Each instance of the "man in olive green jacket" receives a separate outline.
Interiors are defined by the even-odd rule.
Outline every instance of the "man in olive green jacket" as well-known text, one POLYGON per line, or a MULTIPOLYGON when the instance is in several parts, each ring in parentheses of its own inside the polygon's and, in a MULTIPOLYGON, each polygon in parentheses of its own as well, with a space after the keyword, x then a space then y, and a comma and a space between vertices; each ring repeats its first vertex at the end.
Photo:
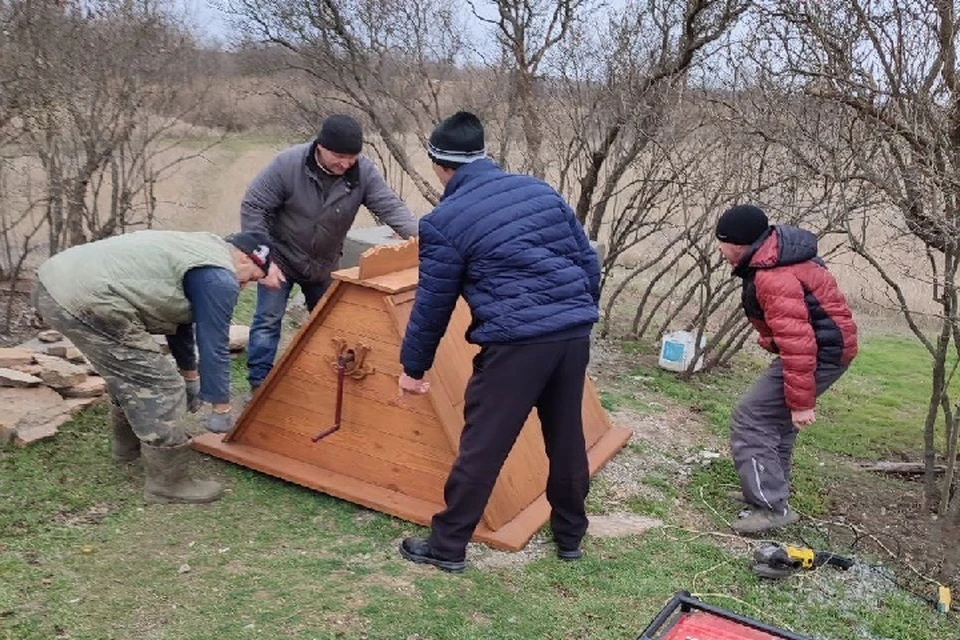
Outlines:
POLYGON ((188 473, 189 439, 183 420, 186 410, 197 411, 205 400, 213 405, 206 427, 216 433, 230 429, 228 328, 242 285, 265 277, 271 262, 269 239, 258 233, 238 233, 224 239, 212 234, 165 231, 141 231, 67 249, 40 266, 33 301, 41 317, 71 340, 106 382, 112 401, 113 452, 117 459, 131 462, 142 455, 146 474, 145 498, 150 502, 208 503, 220 497, 223 488, 216 482, 194 480, 188 473), (152 334, 166 335, 176 365, 163 355, 152 334))

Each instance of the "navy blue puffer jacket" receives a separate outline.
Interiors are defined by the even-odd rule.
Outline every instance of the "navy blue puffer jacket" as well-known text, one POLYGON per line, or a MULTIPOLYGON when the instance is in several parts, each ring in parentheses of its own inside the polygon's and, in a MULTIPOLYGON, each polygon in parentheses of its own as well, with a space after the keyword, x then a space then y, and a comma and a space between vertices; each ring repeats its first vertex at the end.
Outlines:
POLYGON ((460 167, 447 185, 440 205, 419 221, 419 283, 401 351, 401 362, 407 374, 418 379, 432 366, 435 353, 460 294, 471 308, 472 322, 466 337, 474 345, 546 342, 579 333, 586 336, 598 318, 600 263, 573 211, 551 186, 534 177, 507 173, 487 158, 460 167))

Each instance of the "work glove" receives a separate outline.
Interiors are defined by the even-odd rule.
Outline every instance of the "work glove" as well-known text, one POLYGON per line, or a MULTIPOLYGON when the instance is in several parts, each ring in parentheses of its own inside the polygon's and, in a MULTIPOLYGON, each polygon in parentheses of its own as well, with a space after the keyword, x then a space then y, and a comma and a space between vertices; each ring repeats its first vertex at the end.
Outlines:
POLYGON ((186 398, 187 408, 190 413, 195 413, 199 411, 203 403, 199 397, 200 387, 200 380, 198 378, 193 380, 185 380, 186 398))
POLYGON ((208 418, 206 427, 208 431, 215 433, 224 434, 230 431, 234 425, 234 421, 232 416, 232 412, 228 411, 223 413, 219 413, 212 410, 208 418))

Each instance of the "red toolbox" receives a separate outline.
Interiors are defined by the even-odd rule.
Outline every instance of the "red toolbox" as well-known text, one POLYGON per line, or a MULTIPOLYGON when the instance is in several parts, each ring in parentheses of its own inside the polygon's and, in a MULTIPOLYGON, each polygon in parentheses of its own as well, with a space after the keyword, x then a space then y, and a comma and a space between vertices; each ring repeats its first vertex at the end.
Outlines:
POLYGON ((661 611, 637 640, 815 640, 812 638, 774 627, 756 620, 709 605, 693 597, 688 592, 680 591, 661 611))

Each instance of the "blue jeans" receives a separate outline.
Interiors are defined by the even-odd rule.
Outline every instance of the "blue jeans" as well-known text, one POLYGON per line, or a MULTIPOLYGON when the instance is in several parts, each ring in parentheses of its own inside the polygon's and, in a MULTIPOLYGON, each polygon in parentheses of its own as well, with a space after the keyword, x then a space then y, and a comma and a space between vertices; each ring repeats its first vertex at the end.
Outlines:
POLYGON ((248 381, 251 387, 259 386, 266 377, 272 368, 280 340, 283 319, 288 301, 293 285, 297 283, 304 295, 308 311, 312 311, 329 286, 330 282, 310 283, 288 281, 283 283, 279 289, 271 289, 259 284, 257 294, 257 303, 250 331, 248 347, 248 381))

